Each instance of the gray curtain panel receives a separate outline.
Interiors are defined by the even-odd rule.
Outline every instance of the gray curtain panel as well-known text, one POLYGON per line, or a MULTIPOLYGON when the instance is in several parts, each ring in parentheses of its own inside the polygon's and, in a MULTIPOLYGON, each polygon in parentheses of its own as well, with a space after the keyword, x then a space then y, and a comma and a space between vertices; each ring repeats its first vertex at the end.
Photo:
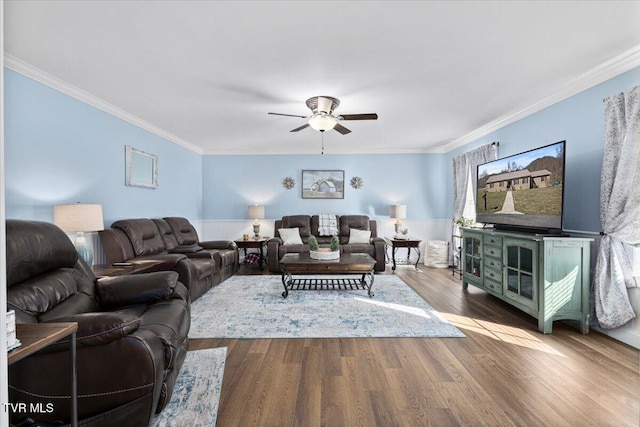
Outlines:
POLYGON ((640 245, 640 85, 619 94, 605 99, 605 136, 604 155, 602 167, 600 201, 601 223, 605 235, 600 244, 594 275, 593 296, 596 319, 602 328, 609 329, 621 326, 636 317, 629 300, 627 288, 639 286, 632 274, 632 268, 625 245, 640 245))

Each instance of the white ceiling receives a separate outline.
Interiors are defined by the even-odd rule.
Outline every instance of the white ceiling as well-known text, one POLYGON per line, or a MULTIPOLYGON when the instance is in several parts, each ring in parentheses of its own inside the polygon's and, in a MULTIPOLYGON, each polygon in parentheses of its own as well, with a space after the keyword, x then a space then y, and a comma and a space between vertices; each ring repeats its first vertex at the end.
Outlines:
POLYGON ((597 72, 608 68, 637 66, 640 43, 640 1, 423 2, 331 2, 231 1, 5 1, 5 48, 8 66, 61 80, 80 93, 121 113, 170 139, 205 154, 319 154, 321 134, 309 128, 293 134, 288 131, 305 123, 304 119, 266 115, 271 112, 307 115, 306 98, 323 94, 341 99, 337 114, 378 112, 379 120, 342 123, 354 132, 345 136, 333 131, 325 133, 325 153, 444 152, 525 114, 572 94, 573 89, 597 83, 597 72))

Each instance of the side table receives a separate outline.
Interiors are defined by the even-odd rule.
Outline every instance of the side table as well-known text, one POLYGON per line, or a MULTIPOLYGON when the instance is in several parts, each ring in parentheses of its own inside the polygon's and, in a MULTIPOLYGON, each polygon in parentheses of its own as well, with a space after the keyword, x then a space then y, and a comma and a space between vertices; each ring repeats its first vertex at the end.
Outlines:
POLYGON ((239 249, 243 249, 245 258, 247 255, 247 249, 259 249, 260 255, 260 261, 259 266, 262 270, 266 264, 266 258, 264 253, 264 249, 266 248, 269 237, 261 236, 258 238, 252 237, 246 240, 242 239, 234 240, 239 249))
POLYGON ((395 272, 397 264, 412 264, 410 261, 410 257, 411 249, 415 250, 417 254, 417 258, 414 267, 418 271, 418 263, 421 255, 419 247, 421 240, 412 239, 408 239, 388 238, 384 237, 385 241, 387 245, 391 247, 392 251, 392 260, 393 264, 392 269, 395 272), (407 248, 407 256, 406 261, 396 261, 395 253, 398 248, 407 248))
POLYGON ((21 344, 21 346, 7 353, 7 357, 8 365, 15 363, 50 345, 63 338, 70 336, 71 389, 71 427, 77 427, 78 423, 77 414, 77 380, 76 357, 76 333, 79 325, 75 322, 66 322, 64 323, 44 323, 16 324, 16 335, 21 344))

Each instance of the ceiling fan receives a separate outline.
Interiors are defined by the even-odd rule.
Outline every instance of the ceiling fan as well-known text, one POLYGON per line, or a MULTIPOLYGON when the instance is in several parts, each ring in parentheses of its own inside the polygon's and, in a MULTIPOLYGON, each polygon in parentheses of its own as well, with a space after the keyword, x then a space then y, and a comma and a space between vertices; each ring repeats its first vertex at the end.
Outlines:
POLYGON ((316 96, 308 99, 306 102, 307 107, 311 109, 312 115, 308 116, 278 113, 269 112, 270 115, 275 115, 304 118, 309 120, 307 123, 289 132, 297 132, 308 127, 310 127, 318 131, 323 132, 333 129, 344 135, 352 131, 341 125, 338 121, 355 120, 377 120, 378 116, 376 113, 334 115, 334 110, 341 104, 337 98, 325 96, 316 96))

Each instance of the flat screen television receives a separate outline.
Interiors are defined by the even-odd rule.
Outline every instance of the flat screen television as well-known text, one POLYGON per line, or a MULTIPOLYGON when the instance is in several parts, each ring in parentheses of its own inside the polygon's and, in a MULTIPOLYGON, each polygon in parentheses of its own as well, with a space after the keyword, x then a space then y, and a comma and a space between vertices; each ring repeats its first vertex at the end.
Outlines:
POLYGON ((563 231, 563 215, 565 156, 565 141, 559 142, 479 165, 477 169, 476 200, 476 220, 481 223, 492 224, 498 229, 521 231, 548 234, 557 234, 563 231))

